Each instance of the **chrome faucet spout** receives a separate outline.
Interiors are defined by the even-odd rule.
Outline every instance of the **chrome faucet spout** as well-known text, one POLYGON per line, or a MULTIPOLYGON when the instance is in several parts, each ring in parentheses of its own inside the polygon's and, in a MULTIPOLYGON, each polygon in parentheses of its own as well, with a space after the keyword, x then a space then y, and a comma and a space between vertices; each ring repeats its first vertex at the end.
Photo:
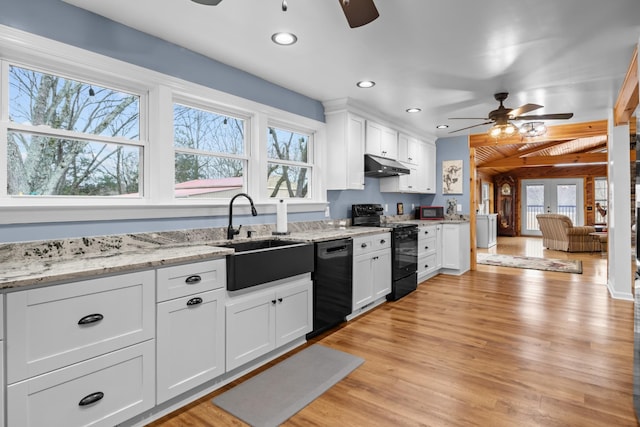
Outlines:
POLYGON ((238 193, 230 200, 229 207, 229 222, 227 230, 227 239, 232 240, 234 236, 239 234, 242 226, 241 224, 238 229, 234 229, 232 224, 233 212, 233 203, 238 196, 242 196, 248 199, 250 204, 252 216, 257 216, 258 214, 252 199, 248 194, 244 193, 238 193))

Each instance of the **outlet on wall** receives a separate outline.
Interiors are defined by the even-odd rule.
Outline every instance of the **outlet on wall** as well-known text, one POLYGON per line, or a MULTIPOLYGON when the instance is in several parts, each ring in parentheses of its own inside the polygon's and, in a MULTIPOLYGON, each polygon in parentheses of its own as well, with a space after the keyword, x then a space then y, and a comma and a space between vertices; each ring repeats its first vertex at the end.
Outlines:
POLYGON ((385 204, 384 207, 384 211, 387 212, 388 212, 388 204, 385 204))
POLYGON ((457 204, 457 212, 462 212, 462 206, 461 204, 457 204))

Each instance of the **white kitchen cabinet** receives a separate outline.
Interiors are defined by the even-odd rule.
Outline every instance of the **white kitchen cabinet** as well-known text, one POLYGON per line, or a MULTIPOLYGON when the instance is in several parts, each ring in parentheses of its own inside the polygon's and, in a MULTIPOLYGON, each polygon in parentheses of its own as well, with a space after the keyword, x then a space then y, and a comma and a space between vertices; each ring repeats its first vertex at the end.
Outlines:
POLYGON ((364 189, 364 163, 365 141, 365 119, 348 111, 326 112, 327 172, 326 177, 326 188, 330 190, 342 190, 351 189, 360 190, 364 189))
POLYGON ((428 194, 436 194, 436 148, 435 143, 425 142, 420 145, 421 156, 419 167, 420 175, 419 179, 420 185, 419 184, 420 192, 428 194))
POLYGON ((442 224, 436 224, 422 225, 418 227, 418 282, 421 282, 437 274, 442 266, 442 224))
POLYGON ((413 137, 407 135, 403 133, 398 133, 398 159, 400 162, 417 165, 421 162, 420 154, 420 141, 413 137))
POLYGON ((497 214, 478 214, 476 217, 476 231, 477 247, 482 248, 489 248, 495 246, 497 243, 497 214))
POLYGON ((367 120, 366 123, 366 142, 365 147, 366 153, 393 159, 398 159, 398 133, 394 130, 373 121, 367 120))
POLYGON ((57 426, 79 427, 84 426, 95 426, 112 427, 154 407, 155 384, 153 380, 155 368, 154 345, 153 339, 96 357, 9 385, 7 392, 7 425, 26 427, 57 426))
POLYGON ((91 425, 113 426, 155 406, 155 272, 149 270, 13 292, 6 295, 7 401, 6 415, 9 425, 31 426, 52 425, 78 426, 91 425))
POLYGON ((226 262, 222 259, 162 268, 157 270, 157 332, 156 336, 157 354, 156 380, 157 384, 157 402, 161 403, 225 373, 225 330, 226 262))
POLYGON ((153 338, 155 334, 155 271, 143 271, 15 292, 6 295, 7 303, 6 335, 7 343, 7 380, 9 384, 19 381, 153 338))
POLYGON ((389 232, 357 237, 353 239, 354 256, 353 254, 353 312, 379 299, 384 297, 391 292, 391 237, 389 232))
POLYGON ((469 222, 459 222, 461 223, 442 224, 442 239, 443 243, 442 260, 442 273, 458 275, 468 271, 470 267, 470 226, 469 222))
POLYGON ((275 281, 273 286, 250 292, 238 297, 231 297, 227 299, 226 312, 226 370, 229 371, 238 367, 285 344, 303 336, 312 330, 313 312, 312 285, 310 274, 303 274, 292 278, 275 281))
POLYGON ((405 167, 410 170, 410 174, 404 174, 396 176, 380 178, 380 191, 384 192, 419 193, 420 192, 419 185, 420 187, 419 178, 419 166, 402 162, 399 162, 405 167))

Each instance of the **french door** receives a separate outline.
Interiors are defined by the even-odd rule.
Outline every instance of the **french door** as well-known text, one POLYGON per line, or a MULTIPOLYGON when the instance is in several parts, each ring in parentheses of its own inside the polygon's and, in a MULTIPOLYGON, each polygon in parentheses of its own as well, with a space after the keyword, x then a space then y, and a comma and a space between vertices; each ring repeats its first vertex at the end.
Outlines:
POLYGON ((582 179, 539 179, 535 180, 521 180, 521 235, 541 235, 536 217, 539 213, 556 213, 568 216, 572 221, 574 225, 582 225, 584 221, 584 214, 583 210, 584 200, 582 179))

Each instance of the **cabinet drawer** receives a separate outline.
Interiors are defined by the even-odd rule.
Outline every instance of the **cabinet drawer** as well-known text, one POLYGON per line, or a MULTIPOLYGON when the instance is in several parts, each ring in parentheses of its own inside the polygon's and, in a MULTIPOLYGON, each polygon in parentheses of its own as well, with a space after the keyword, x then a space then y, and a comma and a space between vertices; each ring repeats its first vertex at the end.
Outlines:
POLYGON ((435 238, 437 235, 437 230, 436 226, 421 226, 423 227, 419 227, 418 235, 418 239, 420 240, 430 238, 435 238))
POLYGON ((389 248, 391 247, 391 237, 390 233, 382 233, 373 235, 357 237, 353 239, 353 253, 354 257, 363 254, 369 253, 377 250, 389 248))
POLYGON ((437 261, 437 256, 436 252, 431 254, 419 257, 418 262, 418 273, 422 273, 431 271, 434 269, 438 268, 437 261))
POLYGON ((437 239, 435 234, 431 237, 425 238, 418 240, 418 250, 419 256, 429 254, 436 252, 437 248, 437 239))
POLYGON ((157 270, 157 298, 158 302, 202 292, 226 287, 226 261, 224 257, 220 259, 183 265, 161 268, 157 270))
POLYGON ((8 408, 7 413, 8 425, 13 426, 113 426, 153 407, 155 383, 154 378, 154 340, 149 341, 101 356, 8 386, 7 395, 8 408))
POLYGON ((153 338, 155 327, 155 291, 153 270, 133 273, 23 291, 7 294, 7 341, 11 343, 7 348, 8 384, 115 350, 153 338))

